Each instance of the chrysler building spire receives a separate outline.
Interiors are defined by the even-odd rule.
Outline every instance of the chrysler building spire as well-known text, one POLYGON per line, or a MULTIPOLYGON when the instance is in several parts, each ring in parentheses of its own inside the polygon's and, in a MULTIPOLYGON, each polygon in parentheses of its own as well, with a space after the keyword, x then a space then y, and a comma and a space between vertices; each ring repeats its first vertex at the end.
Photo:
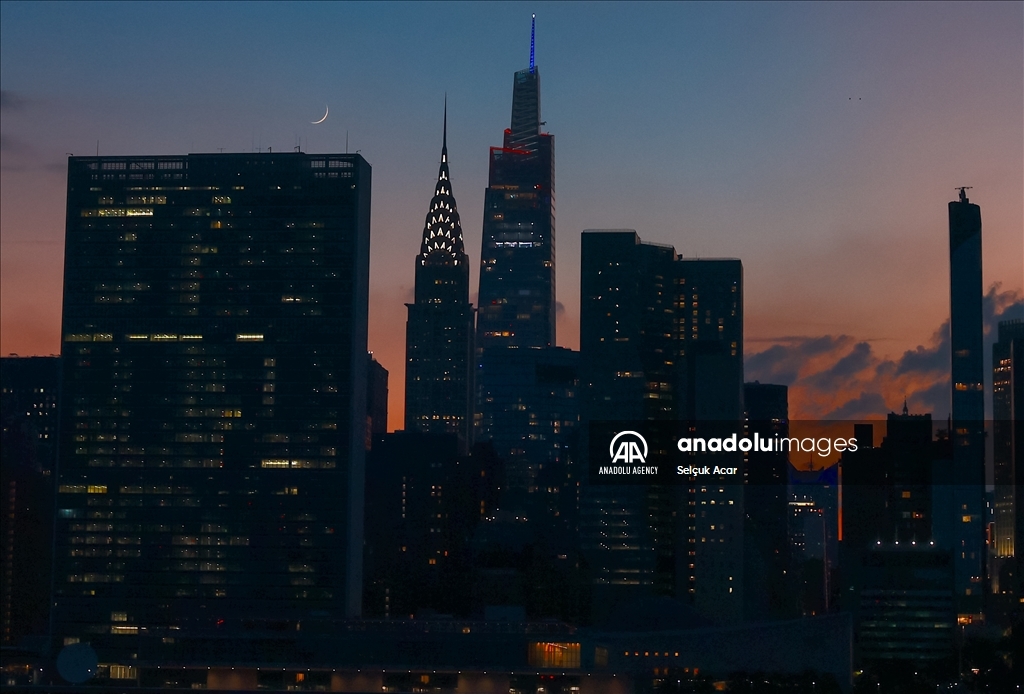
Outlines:
POLYGON ((464 264, 466 260, 461 225, 456 203, 452 190, 447 152, 447 112, 445 99, 444 121, 441 159, 435 191, 426 218, 421 245, 420 264, 464 264))
POLYGON ((471 360, 473 339, 474 311, 469 301, 469 263, 465 251, 459 215, 452 190, 447 152, 447 111, 445 99, 441 157, 434 193, 424 225, 420 250, 416 260, 414 302, 409 304, 406 333, 405 428, 410 431, 457 434, 460 440, 460 450, 467 451, 471 440, 472 406, 472 378, 471 360))

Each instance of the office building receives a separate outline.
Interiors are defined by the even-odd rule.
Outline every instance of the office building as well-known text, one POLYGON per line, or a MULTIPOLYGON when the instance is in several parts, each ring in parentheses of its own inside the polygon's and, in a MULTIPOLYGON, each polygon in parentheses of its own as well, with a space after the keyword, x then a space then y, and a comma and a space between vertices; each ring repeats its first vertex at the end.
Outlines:
POLYGON ((579 480, 573 470, 578 442, 579 402, 578 393, 579 352, 560 347, 484 350, 480 358, 480 373, 488 373, 479 386, 480 400, 476 431, 481 441, 489 441, 505 463, 502 509, 542 522, 546 526, 574 533, 579 480))
POLYGON ((49 613, 49 584, 53 522, 54 480, 60 365, 59 357, 0 357, 0 471, 0 516, 4 530, 0 535, 0 645, 17 647, 27 638, 43 639, 47 630, 49 613))
MULTIPOLYGON (((787 451, 753 451, 744 454, 744 539, 746 616, 747 620, 791 617, 795 615, 795 596, 792 578, 787 574, 790 566, 788 521, 789 499, 789 461, 787 451)), ((747 437, 757 434, 764 439, 789 436, 788 386, 754 382, 744 384, 744 401, 747 437)))
POLYGON ((854 651, 857 663, 902 663, 919 667, 949 658, 953 655, 955 619, 954 602, 951 587, 952 570, 949 551, 938 549, 930 544, 912 545, 901 543, 880 543, 863 553, 857 566, 859 603, 855 614, 854 651))
MULTIPOLYGON (((580 385, 584 431, 594 422, 651 420, 680 421, 696 434, 723 423, 738 429, 742 427, 742 266, 739 260, 690 260, 677 256, 673 247, 642 243, 634 230, 586 230, 582 236, 580 385)), ((594 605, 610 607, 651 594, 674 596, 692 604, 704 616, 724 622, 740 620, 743 609, 743 486, 716 479, 717 484, 624 486, 585 484, 582 492, 580 527, 582 544, 595 577, 594 605)))
POLYGON ((1016 319, 999 322, 997 339, 992 348, 993 417, 992 426, 995 493, 995 522, 993 544, 993 554, 996 564, 993 568, 994 591, 998 593, 1010 592, 1019 594, 1020 562, 1012 559, 1024 553, 1017 549, 1017 537, 1024 538, 1020 533, 1024 496, 1020 490, 1024 483, 1024 392, 1024 320, 1016 319))
POLYGON ((389 394, 388 385, 389 371, 377 361, 371 352, 368 357, 367 388, 367 413, 369 442, 372 443, 372 436, 386 433, 388 424, 388 398, 389 394))
POLYGON ((474 435, 477 440, 493 442, 496 453, 505 460, 507 487, 500 504, 504 510, 546 524, 562 525, 568 508, 566 491, 573 485, 569 477, 569 452, 575 439, 578 410, 575 397, 577 355, 556 347, 554 137, 541 131, 540 72, 534 61, 532 32, 529 67, 514 73, 510 128, 504 130, 502 146, 490 148, 488 184, 485 194, 476 342, 476 405, 474 435))
POLYGON ((366 426, 367 322, 371 169, 360 155, 314 155, 295 153, 69 158, 62 340, 63 371, 55 553, 54 636, 57 645, 91 641, 104 663, 156 656, 183 631, 215 630, 229 623, 275 623, 291 629, 310 613, 358 616, 361 602, 364 461, 366 426))
POLYGON ((415 272, 415 300, 408 307, 406 362, 405 425, 407 430, 428 433, 454 433, 461 437, 464 452, 471 438, 472 412, 472 370, 473 310, 469 300, 469 270, 458 210, 453 193, 448 160, 445 112, 441 159, 435 190, 425 222, 415 272))
POLYGON ((529 67, 514 74, 511 125, 504 132, 503 146, 490 148, 488 187, 485 192, 477 332, 477 348, 481 350, 514 347, 544 347, 555 345, 555 257, 554 137, 541 131, 540 98, 540 73, 534 61, 532 36, 529 67))
POLYGON ((980 206, 970 203, 966 193, 967 188, 960 188, 959 200, 949 202, 950 274, 950 330, 951 358, 954 522, 956 529, 953 550, 958 610, 965 615, 981 613, 986 552, 985 537, 986 527, 983 501, 985 478, 982 283, 982 229, 980 206))

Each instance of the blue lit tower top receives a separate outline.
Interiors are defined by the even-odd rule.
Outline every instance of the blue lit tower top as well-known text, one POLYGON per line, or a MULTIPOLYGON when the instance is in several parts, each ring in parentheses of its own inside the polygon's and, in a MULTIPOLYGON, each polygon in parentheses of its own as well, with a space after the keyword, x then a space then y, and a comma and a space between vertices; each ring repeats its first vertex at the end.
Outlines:
POLYGON ((531 33, 530 56, 529 70, 532 74, 535 70, 535 35, 536 15, 532 15, 531 33))

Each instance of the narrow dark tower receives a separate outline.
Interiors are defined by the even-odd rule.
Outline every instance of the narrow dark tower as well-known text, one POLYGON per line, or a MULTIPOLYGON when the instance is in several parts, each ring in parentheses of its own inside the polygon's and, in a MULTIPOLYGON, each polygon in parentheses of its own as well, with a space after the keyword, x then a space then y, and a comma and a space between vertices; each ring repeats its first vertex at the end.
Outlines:
POLYGON ((959 613, 976 614, 982 610, 985 543, 984 490, 985 474, 982 289, 982 229, 980 207, 969 202, 965 186, 959 189, 959 200, 949 202, 950 266, 950 315, 953 459, 954 471, 954 525, 957 529, 953 551, 955 559, 955 586, 959 613))
POLYGON ((490 148, 489 183, 485 195, 481 262, 477 348, 484 350, 494 347, 546 347, 555 345, 555 230, 554 207, 554 145, 552 135, 540 132, 540 77, 534 59, 532 31, 530 67, 515 73, 510 127, 504 131, 503 146, 490 148))
POLYGON ((435 191, 426 218, 415 271, 415 302, 408 305, 405 410, 405 429, 428 433, 454 433, 459 435, 463 446, 468 445, 472 418, 471 381, 473 309, 469 301, 469 268, 457 206, 451 187, 447 150, 446 103, 441 158, 435 191))

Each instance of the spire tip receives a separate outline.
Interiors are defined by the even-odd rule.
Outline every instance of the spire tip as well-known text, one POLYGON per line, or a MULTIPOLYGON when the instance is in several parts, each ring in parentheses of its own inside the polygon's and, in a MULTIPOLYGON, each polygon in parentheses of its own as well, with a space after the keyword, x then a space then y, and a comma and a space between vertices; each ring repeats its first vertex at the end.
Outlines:
POLYGON ((535 70, 535 35, 536 15, 532 13, 531 34, 530 60, 529 69, 532 74, 535 70))

